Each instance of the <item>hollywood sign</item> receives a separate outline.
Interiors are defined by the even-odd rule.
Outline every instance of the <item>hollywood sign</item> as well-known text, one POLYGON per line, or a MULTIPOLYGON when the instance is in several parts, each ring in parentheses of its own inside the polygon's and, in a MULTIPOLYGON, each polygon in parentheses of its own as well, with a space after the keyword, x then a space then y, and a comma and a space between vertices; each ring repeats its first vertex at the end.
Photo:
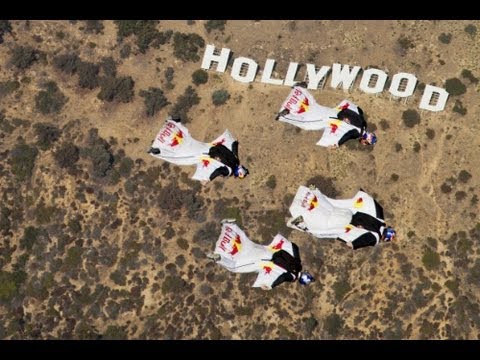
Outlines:
MULTIPOLYGON (((315 90, 319 88, 319 84, 324 85, 331 69, 331 79, 330 86, 335 89, 341 85, 344 91, 351 89, 361 69, 359 66, 352 66, 345 64, 334 63, 332 67, 324 66, 317 68, 314 64, 306 63, 306 75, 308 79, 308 89, 315 90)), ((445 89, 430 85, 426 85, 419 105, 420 109, 436 112, 444 110, 449 94, 445 89)), ((300 63, 290 62, 284 79, 271 77, 276 63, 274 59, 266 59, 260 82, 269 84, 289 86, 293 86, 296 82, 295 78, 300 63)), ((358 88, 367 94, 376 94, 383 91, 388 77, 387 73, 379 69, 369 68, 364 71, 358 88)), ((388 91, 397 98, 407 98, 413 94, 418 80, 413 74, 401 72, 393 76, 388 91)), ((243 83, 250 83, 254 81, 257 74, 258 64, 252 59, 244 57, 237 57, 233 62, 231 73, 232 78, 243 83)), ((223 48, 219 51, 212 45, 207 45, 202 61, 201 68, 209 70, 214 62, 216 64, 216 72, 225 72, 231 52, 229 48, 223 48)))

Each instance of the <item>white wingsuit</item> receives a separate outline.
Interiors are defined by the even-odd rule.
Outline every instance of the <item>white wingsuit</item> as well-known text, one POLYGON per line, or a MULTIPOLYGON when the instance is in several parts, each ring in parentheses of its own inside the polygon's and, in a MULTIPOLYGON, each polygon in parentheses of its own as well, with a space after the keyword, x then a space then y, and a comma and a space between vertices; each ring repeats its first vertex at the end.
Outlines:
POLYGON ((340 110, 347 108, 358 114, 358 107, 353 103, 345 99, 334 108, 323 106, 318 104, 310 93, 306 89, 299 86, 294 86, 287 98, 282 104, 279 114, 278 120, 284 122, 294 125, 305 130, 324 130, 322 136, 316 145, 327 147, 334 145, 338 145, 339 140, 348 132, 355 129, 361 134, 363 130, 336 117, 340 110), (281 114, 285 109, 289 110, 287 114, 281 114))
POLYGON ((321 193, 318 189, 312 186, 310 188, 300 185, 289 209, 292 216, 287 222, 287 226, 297 230, 309 233, 319 238, 338 238, 347 243, 355 241, 361 237, 370 237, 370 245, 377 245, 380 239, 380 235, 385 227, 383 208, 368 194, 361 190, 352 198, 348 199, 338 200, 330 198, 321 193), (352 225, 352 218, 358 211, 373 217, 377 221, 382 224, 378 232, 368 230, 364 228, 352 225))
POLYGON ((160 150, 159 154, 149 153, 155 157, 177 165, 196 165, 196 170, 191 179, 202 181, 208 181, 210 174, 218 168, 225 165, 219 161, 208 156, 209 148, 217 144, 222 144, 232 151, 232 144, 236 140, 231 133, 227 130, 213 141, 209 143, 201 142, 193 138, 186 127, 180 123, 167 119, 165 123, 156 136, 150 148, 156 148, 160 150))
POLYGON ((252 286, 270 288, 275 280, 281 275, 287 271, 271 261, 274 253, 282 249, 294 256, 292 243, 281 234, 277 234, 269 245, 262 245, 252 242, 242 230, 233 222, 224 222, 222 226, 222 230, 215 247, 214 254, 217 254, 216 263, 233 272, 239 273, 258 272, 256 280, 252 286))

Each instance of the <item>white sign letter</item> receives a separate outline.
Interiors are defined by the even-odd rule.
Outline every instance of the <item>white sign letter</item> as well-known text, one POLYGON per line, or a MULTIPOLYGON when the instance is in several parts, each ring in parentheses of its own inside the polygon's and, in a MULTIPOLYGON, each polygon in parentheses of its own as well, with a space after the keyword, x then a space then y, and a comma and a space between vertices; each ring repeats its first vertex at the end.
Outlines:
POLYGON ((426 85, 419 107, 423 109, 436 112, 444 110, 449 94, 445 89, 430 85, 426 85), (436 104, 431 105, 432 99, 436 98, 437 100, 436 104))
POLYGON ((212 62, 218 62, 216 69, 217 72, 225 72, 231 50, 227 48, 222 48, 220 55, 214 55, 215 50, 215 46, 208 44, 206 47, 204 55, 201 66, 204 70, 209 70, 212 62))
POLYGON ((295 83, 295 77, 298 70, 298 63, 294 62, 290 62, 289 65, 287 72, 286 77, 284 81, 284 85, 289 86, 293 86, 295 83))
POLYGON ((271 84, 278 85, 282 85, 284 80, 280 79, 272 79, 271 77, 275 64, 275 60, 271 59, 267 59, 265 65, 262 75, 261 82, 271 84))
POLYGON ((372 69, 365 70, 361 81, 359 87, 361 90, 367 93, 374 94, 383 91, 384 86, 387 79, 387 75, 384 71, 374 68, 370 68, 372 69), (376 79, 376 82, 370 86, 370 82, 375 75, 376 79))
POLYGON ((318 87, 319 82, 325 77, 330 69, 330 67, 328 66, 322 66, 319 70, 317 74, 315 66, 316 65, 307 63, 306 66, 307 66, 308 84, 308 89, 312 89, 313 90, 317 89, 318 87))
POLYGON ((248 58, 242 57, 237 57, 234 61, 231 72, 231 76, 236 80, 245 83, 253 82, 255 78, 257 72, 258 64, 253 60, 248 58), (243 75, 242 73, 246 71, 243 75))
POLYGON ((413 74, 405 73, 398 73, 393 76, 389 91, 393 95, 399 97, 408 97, 412 95, 414 91, 417 82, 417 78, 413 74), (408 80, 402 83, 403 79, 408 80))
POLYGON ((331 87, 335 89, 343 82, 342 89, 347 91, 351 87, 355 80, 360 69, 360 66, 354 66, 350 71, 350 65, 343 65, 336 63, 333 64, 332 72, 331 87))

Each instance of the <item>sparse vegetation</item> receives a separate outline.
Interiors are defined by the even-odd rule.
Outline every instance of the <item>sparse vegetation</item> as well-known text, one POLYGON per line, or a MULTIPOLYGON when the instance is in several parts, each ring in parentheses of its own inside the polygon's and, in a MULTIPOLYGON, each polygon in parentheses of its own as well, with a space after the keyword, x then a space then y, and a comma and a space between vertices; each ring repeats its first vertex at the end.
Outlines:
POLYGON ((208 20, 204 25, 204 26, 208 33, 209 33, 214 30, 218 30, 222 32, 224 31, 226 22, 228 21, 224 20, 208 20))
POLYGON ((192 80, 194 84, 198 86, 198 85, 207 83, 208 79, 208 74, 205 70, 201 69, 197 69, 192 75, 192 80))
POLYGON ((466 107, 464 107, 462 101, 457 99, 456 98, 453 109, 452 110, 457 113, 463 116, 466 115, 467 111, 466 107))
POLYGON ((476 37, 475 36, 477 32, 477 28, 476 26, 472 24, 468 24, 464 29, 465 32, 472 37, 476 37))
POLYGON ((470 70, 464 69, 463 69, 461 73, 461 76, 464 78, 468 79, 471 82, 469 83, 477 84, 479 81, 479 79, 474 76, 470 70))
POLYGON ((277 184, 276 181, 276 179, 275 175, 270 175, 266 182, 266 186, 271 189, 274 190, 277 184))
POLYGON ((162 90, 159 88, 150 87, 148 90, 141 90, 139 95, 144 98, 144 102, 147 116, 152 117, 160 110, 164 107, 170 104, 164 94, 162 90))
POLYGON ((469 172, 465 170, 461 170, 459 173, 458 177, 459 181, 463 183, 467 183, 472 177, 472 176, 469 172))
POLYGON ((11 58, 10 59, 10 64, 11 64, 19 69, 23 70, 29 68, 34 62, 38 60, 40 55, 38 51, 29 46, 18 46, 13 49, 11 58))
POLYGON ((343 320, 338 314, 334 313, 329 315, 325 318, 324 326, 324 330, 333 338, 336 338, 340 333, 341 330, 343 326, 343 320))
POLYGON ((20 87, 20 83, 19 82, 15 80, 11 81, 12 80, 6 80, 8 81, 0 82, 0 99, 14 92, 20 87))
POLYGON ((75 54, 62 54, 64 55, 59 55, 54 58, 53 61, 53 65, 58 69, 67 74, 72 75, 76 72, 81 62, 80 58, 75 54))
POLYGON ((37 141, 36 145, 42 150, 47 150, 51 148, 53 144, 59 139, 61 135, 61 131, 57 127, 52 124, 48 123, 37 123, 33 126, 37 137, 37 141))
POLYGON ((193 33, 188 34, 176 32, 174 35, 174 55, 179 59, 185 62, 190 61, 195 62, 200 60, 200 56, 198 55, 198 51, 205 46, 205 40, 197 34, 193 33))
POLYGON ((458 96, 464 94, 466 91, 466 86, 457 78, 448 78, 445 83, 445 87, 446 91, 451 95, 449 96, 458 96))
POLYGON ((16 176, 18 180, 23 181, 30 179, 33 169, 38 152, 36 147, 25 144, 20 143, 15 146, 10 153, 9 161, 11 165, 11 169, 12 173, 16 176))
POLYGON ((78 66, 78 85, 82 88, 93 89, 99 86, 99 82, 98 74, 100 69, 99 65, 87 62, 81 62, 78 66))
POLYGON ((116 101, 126 103, 130 102, 134 98, 134 93, 133 89, 135 84, 133 80, 129 75, 124 77, 115 78, 109 77, 105 77, 100 80, 101 89, 98 95, 99 99, 109 102, 116 101))
POLYGON ((228 99, 230 98, 230 94, 226 90, 222 89, 223 90, 217 90, 213 92, 212 97, 212 101, 215 106, 219 106, 225 104, 228 99))
POLYGON ((437 268, 440 264, 440 256, 433 250, 429 248, 425 248, 424 254, 422 258, 422 262, 426 269, 429 270, 433 270, 437 268))
POLYGON ((8 33, 11 33, 12 29, 10 21, 6 20, 0 20, 0 43, 1 45, 4 41, 4 35, 8 33))
POLYGON ((72 143, 68 142, 63 142, 57 149, 54 153, 54 158, 57 164, 62 168, 69 168, 73 167, 75 163, 79 160, 79 148, 72 143))
POLYGON ((444 44, 449 44, 451 42, 452 34, 450 33, 441 33, 438 38, 439 41, 444 44))
POLYGON ((420 123, 420 116, 418 112, 416 110, 412 109, 408 109, 402 113, 402 118, 404 123, 408 128, 412 128, 416 125, 420 123))
POLYGON ((184 94, 180 96, 177 100, 170 113, 170 115, 180 117, 184 123, 189 123, 188 112, 192 106, 199 104, 201 98, 197 94, 196 90, 189 86, 185 90, 184 94))
POLYGON ((44 85, 45 90, 41 90, 35 97, 35 103, 37 110, 41 113, 45 115, 59 113, 68 100, 68 99, 60 90, 55 82, 51 81, 44 85))

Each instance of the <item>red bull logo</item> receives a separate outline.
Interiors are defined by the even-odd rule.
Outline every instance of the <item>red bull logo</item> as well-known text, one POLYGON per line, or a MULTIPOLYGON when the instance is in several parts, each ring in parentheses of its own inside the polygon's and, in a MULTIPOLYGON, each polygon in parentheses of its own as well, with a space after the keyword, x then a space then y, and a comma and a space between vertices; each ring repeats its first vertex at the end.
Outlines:
POLYGON ((352 226, 351 225, 347 225, 345 228, 345 233, 347 233, 351 231, 352 230, 352 226))
POLYGON ((307 111, 309 107, 309 102, 307 98, 304 98, 300 105, 299 110, 296 112, 299 114, 303 113, 307 111))
POLYGON ((339 125, 342 123, 338 120, 334 120, 336 121, 332 121, 329 123, 330 131, 331 134, 335 134, 339 127, 339 125))
POLYGON ((165 143, 166 139, 168 138, 174 133, 175 129, 178 129, 176 125, 175 124, 171 122, 167 122, 167 123, 164 128, 160 131, 157 137, 157 138, 161 143, 165 143))
POLYGON ((203 168, 204 167, 208 167, 210 163, 210 160, 208 159, 202 159, 203 168))
POLYGON ((348 102, 346 103, 340 107, 341 110, 345 110, 348 109, 350 104, 348 102))
POLYGON ((267 275, 271 273, 272 269, 272 267, 264 265, 263 268, 263 269, 267 275))
POLYGON ((177 130, 179 131, 174 135, 172 142, 170 144, 171 147, 177 146, 183 142, 183 132, 181 130, 177 130))
POLYGON ((297 89, 294 89, 293 92, 292 96, 288 99, 285 105, 285 108, 290 109, 288 110, 292 111, 292 106, 297 104, 300 100, 301 99, 297 96, 301 96, 303 92, 297 89))
POLYGON ((309 203, 309 207, 308 210, 310 211, 314 209, 314 208, 318 206, 318 198, 314 195, 312 199, 311 199, 309 203))
POLYGON ((284 241, 283 239, 279 241, 276 245, 272 246, 273 251, 274 250, 278 250, 282 249, 283 243, 284 245, 284 241))
POLYGON ((354 206, 356 208, 361 208, 364 204, 363 198, 361 197, 360 197, 355 201, 354 206))
POLYGON ((237 235, 234 240, 232 246, 232 251, 230 253, 232 256, 239 252, 241 248, 241 242, 240 237, 241 236, 237 235))

